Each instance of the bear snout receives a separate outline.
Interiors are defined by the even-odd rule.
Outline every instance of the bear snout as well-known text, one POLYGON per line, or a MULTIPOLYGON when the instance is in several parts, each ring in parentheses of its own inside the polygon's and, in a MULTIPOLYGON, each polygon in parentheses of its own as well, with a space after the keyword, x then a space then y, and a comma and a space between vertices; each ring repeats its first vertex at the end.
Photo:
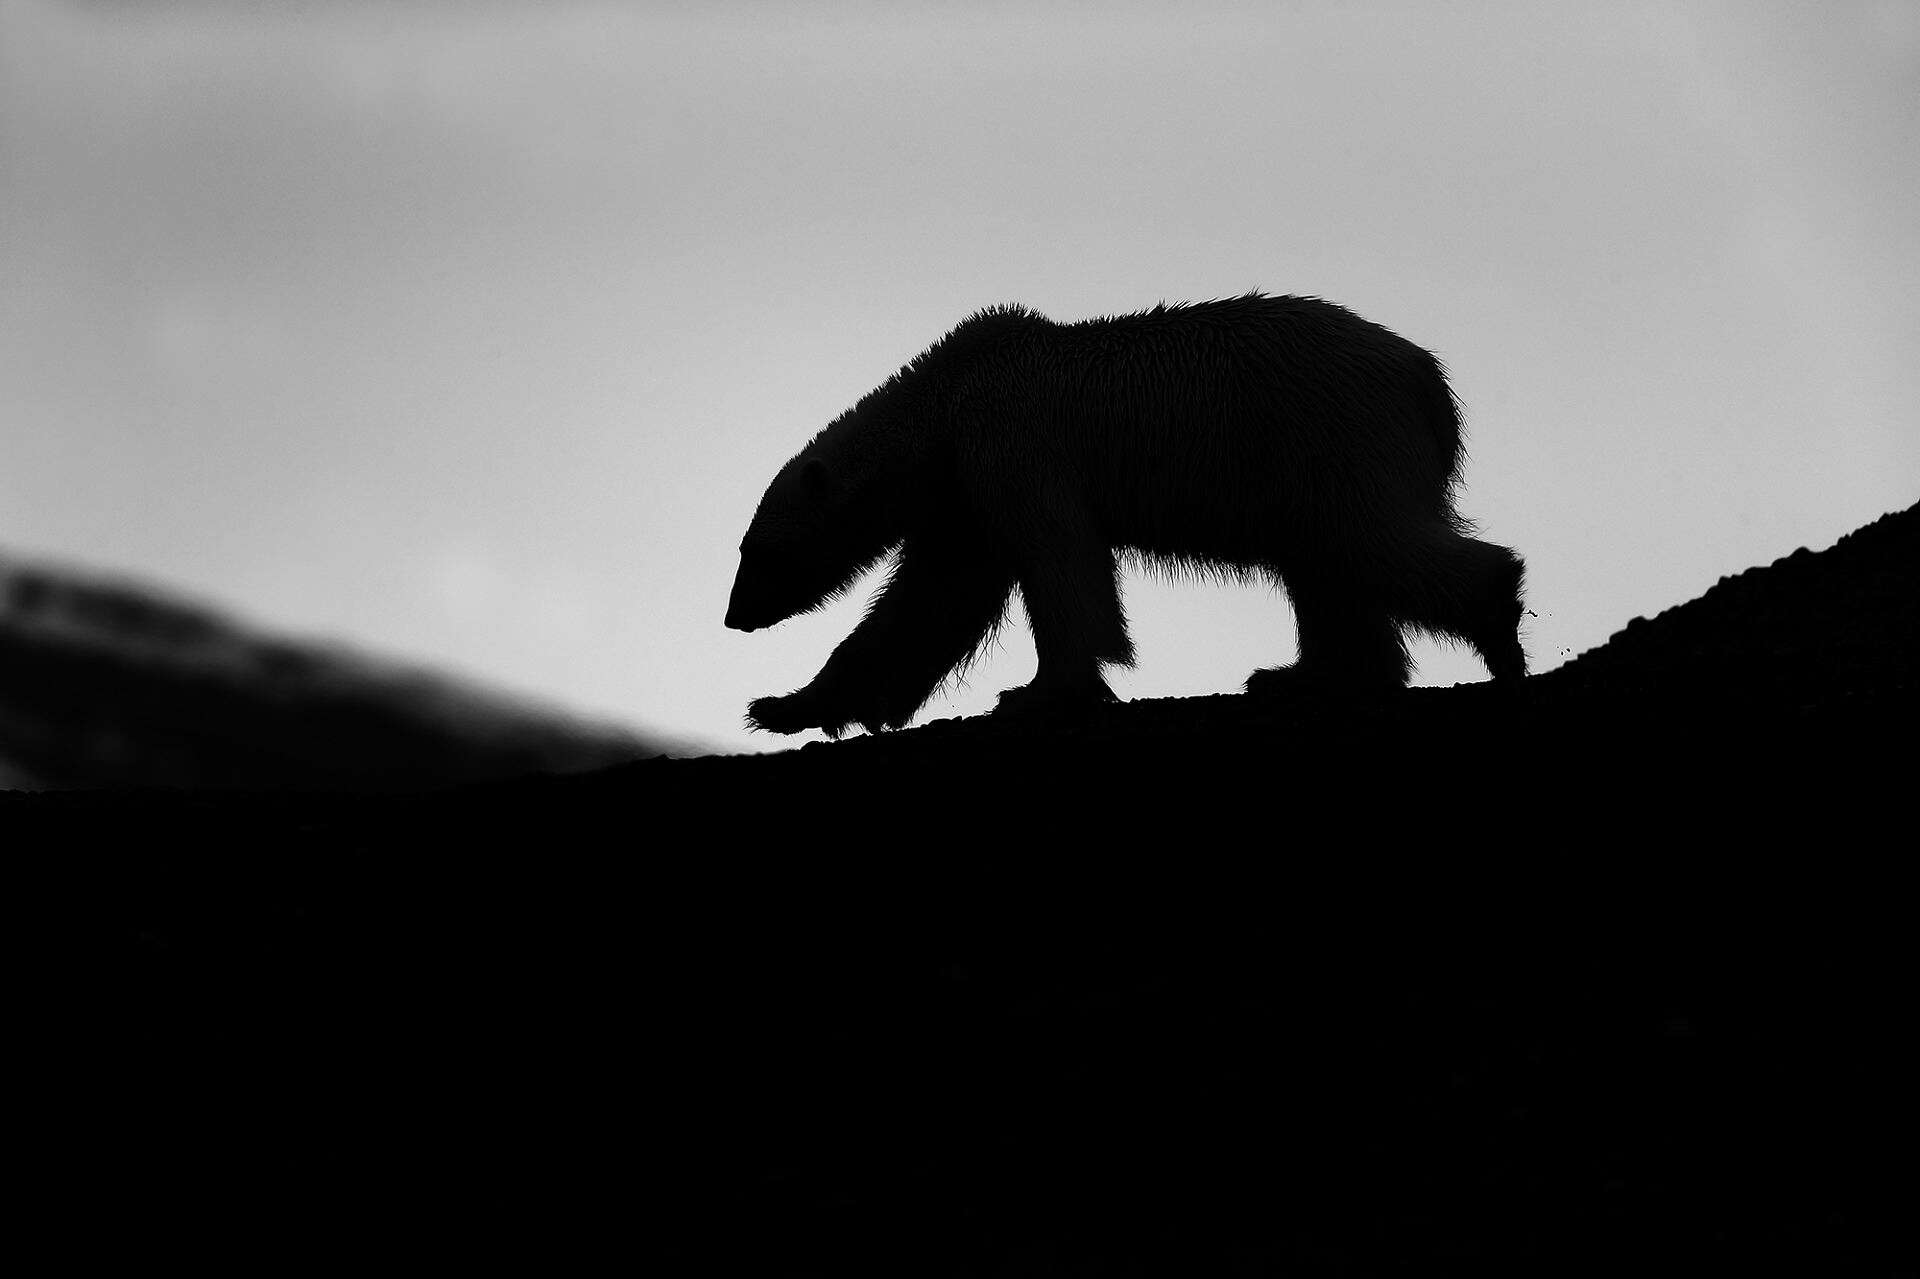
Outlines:
POLYGON ((737 580, 731 593, 724 621, 727 628, 749 633, 770 626, 775 619, 767 617, 768 610, 762 605, 757 607, 750 590, 737 580))

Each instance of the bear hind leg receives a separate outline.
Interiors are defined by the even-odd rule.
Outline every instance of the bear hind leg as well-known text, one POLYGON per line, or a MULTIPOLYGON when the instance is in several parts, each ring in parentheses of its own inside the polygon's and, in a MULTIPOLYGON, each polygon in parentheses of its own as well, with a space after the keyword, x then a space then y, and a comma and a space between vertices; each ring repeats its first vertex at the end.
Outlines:
POLYGON ((1404 603, 1400 620, 1422 630, 1466 641, 1482 659, 1494 680, 1506 682, 1526 676, 1526 657, 1519 633, 1523 610, 1524 563, 1512 550, 1442 528, 1429 531, 1403 565, 1404 579, 1395 593, 1404 603))
POLYGON ((1519 633, 1523 614, 1524 564, 1516 554, 1506 548, 1475 542, 1475 547, 1485 547, 1479 593, 1470 618, 1471 629, 1467 637, 1497 681, 1519 680, 1527 674, 1527 660, 1519 633))
POLYGON ((1301 692, 1362 692, 1403 688, 1410 675, 1410 663, 1401 629, 1384 604, 1355 589, 1353 584, 1292 580, 1287 583, 1298 632, 1298 657, 1293 665, 1256 670, 1245 683, 1248 694, 1273 695, 1301 692))

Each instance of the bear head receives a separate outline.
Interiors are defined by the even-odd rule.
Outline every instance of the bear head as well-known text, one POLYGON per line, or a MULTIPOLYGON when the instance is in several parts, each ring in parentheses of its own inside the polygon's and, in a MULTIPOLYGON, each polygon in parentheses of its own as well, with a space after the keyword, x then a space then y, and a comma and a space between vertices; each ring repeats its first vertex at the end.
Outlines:
POLYGON ((727 628, 750 632, 812 610, 838 597, 890 550, 892 540, 877 532, 872 504, 819 453, 808 450, 787 463, 767 488, 740 547, 740 560, 725 619, 727 628))

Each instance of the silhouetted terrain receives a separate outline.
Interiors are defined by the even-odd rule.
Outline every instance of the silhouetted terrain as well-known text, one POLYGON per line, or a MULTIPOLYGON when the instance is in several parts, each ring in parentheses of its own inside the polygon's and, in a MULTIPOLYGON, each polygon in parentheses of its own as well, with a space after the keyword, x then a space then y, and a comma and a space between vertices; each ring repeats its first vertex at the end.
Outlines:
POLYGON ((341 1247, 359 1256, 569 1267, 589 1258, 666 1274, 1209 1275, 1693 1273, 1913 1274, 1915 1087, 1911 735, 1920 701, 1920 507, 1741 575, 1513 692, 1480 685, 1340 704, 1278 705, 1229 696, 1131 704, 1067 723, 981 718, 759 757, 645 761, 591 774, 412 796, 72 793, 16 797, 0 810, 28 864, 58 866, 63 890, 33 897, 56 937, 43 966, 67 1020, 49 1037, 66 1067, 53 1197, 154 1261, 235 1250, 270 1266, 341 1247))

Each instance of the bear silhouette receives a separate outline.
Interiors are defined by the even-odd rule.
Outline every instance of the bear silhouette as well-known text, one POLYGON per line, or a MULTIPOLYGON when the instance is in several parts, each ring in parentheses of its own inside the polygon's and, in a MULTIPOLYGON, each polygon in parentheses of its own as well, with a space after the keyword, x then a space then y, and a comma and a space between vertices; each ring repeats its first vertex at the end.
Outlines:
POLYGON ((819 433, 772 480, 743 539, 725 625, 750 632, 822 606, 892 554, 891 570, 864 617, 804 689, 751 702, 748 723, 774 732, 900 727, 979 652, 1004 619, 1013 590, 1021 591, 1039 659, 1032 683, 1001 695, 997 710, 1079 705, 1112 699, 1101 666, 1133 662, 1119 590, 1119 562, 1126 557, 1202 574, 1278 581, 1291 599, 1298 632, 1297 662, 1252 673, 1246 691, 1398 689, 1409 677, 1406 630, 1467 642, 1499 681, 1525 676, 1520 627, 1523 563, 1512 550, 1475 539, 1453 504, 1462 452, 1460 410, 1441 363, 1424 348, 1321 298, 1254 294, 1061 325, 1015 304, 978 311, 819 433))

